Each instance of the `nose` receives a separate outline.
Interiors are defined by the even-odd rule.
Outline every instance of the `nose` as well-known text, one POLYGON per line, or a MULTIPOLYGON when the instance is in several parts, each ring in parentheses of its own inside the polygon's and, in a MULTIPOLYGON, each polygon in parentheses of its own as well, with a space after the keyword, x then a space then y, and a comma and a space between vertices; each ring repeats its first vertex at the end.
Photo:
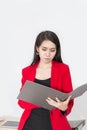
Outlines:
POLYGON ((49 57, 50 56, 50 52, 49 49, 46 53, 46 56, 49 57))

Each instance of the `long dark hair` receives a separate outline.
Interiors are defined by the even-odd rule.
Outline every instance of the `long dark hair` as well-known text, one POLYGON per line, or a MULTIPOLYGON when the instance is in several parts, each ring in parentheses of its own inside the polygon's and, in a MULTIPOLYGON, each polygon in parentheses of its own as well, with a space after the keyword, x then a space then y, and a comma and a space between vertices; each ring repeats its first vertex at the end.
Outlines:
POLYGON ((55 61, 62 62, 63 62, 61 56, 61 51, 60 42, 58 37, 54 32, 50 31, 44 31, 40 33, 39 33, 36 39, 34 49, 34 53, 33 60, 31 64, 32 65, 36 63, 36 62, 40 60, 39 54, 38 56, 37 53, 36 47, 40 47, 40 46, 44 40, 50 40, 52 42, 56 45, 56 49, 57 51, 55 56, 53 60, 55 61))

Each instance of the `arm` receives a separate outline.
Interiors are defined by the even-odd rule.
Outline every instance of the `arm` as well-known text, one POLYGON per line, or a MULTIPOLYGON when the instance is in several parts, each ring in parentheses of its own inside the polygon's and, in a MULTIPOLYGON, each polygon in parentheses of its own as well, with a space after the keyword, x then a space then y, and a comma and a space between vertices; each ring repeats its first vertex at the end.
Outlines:
MULTIPOLYGON (((47 104, 49 104, 55 107, 56 107, 57 110, 58 108, 63 115, 68 115, 71 111, 71 109, 73 105, 73 100, 70 100, 71 97, 70 96, 66 99, 68 100, 62 101, 64 102, 61 101, 57 98, 54 100, 49 97, 45 100, 49 103, 47 104)), ((60 72, 63 72, 62 77, 62 91, 66 93, 70 92, 74 89, 72 89, 72 84, 69 70, 68 66, 65 66, 64 70, 60 72)))
POLYGON ((38 108, 40 107, 35 105, 31 103, 30 103, 20 100, 18 100, 18 104, 21 108, 25 109, 29 109, 38 108))
MULTIPOLYGON (((21 108, 25 109, 29 109, 38 108, 40 107, 33 104, 22 100, 18 100, 18 104, 21 108)), ((22 78, 21 83, 22 81, 22 86, 20 90, 20 92, 22 88, 27 79, 26 80, 27 75, 26 77, 26 71, 24 70, 22 70, 22 78)))
MULTIPOLYGON (((63 82, 63 91, 67 93, 73 91, 72 84, 72 82, 69 68, 70 67, 66 66, 65 72, 62 79, 63 79, 62 84, 63 82)), ((68 115, 70 113, 74 103, 74 100, 70 100, 68 104, 67 110, 66 111, 66 115, 68 115)))

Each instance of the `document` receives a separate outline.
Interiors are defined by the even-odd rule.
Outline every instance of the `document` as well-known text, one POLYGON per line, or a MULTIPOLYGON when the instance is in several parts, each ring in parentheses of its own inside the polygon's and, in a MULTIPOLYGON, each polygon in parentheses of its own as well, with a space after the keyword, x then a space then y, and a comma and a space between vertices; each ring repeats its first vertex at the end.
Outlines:
POLYGON ((52 88, 50 88, 46 86, 33 82, 27 80, 24 85, 17 98, 21 100, 25 100, 24 101, 32 103, 42 107, 49 110, 54 108, 54 107, 48 104, 46 100, 48 97, 49 97, 55 100, 56 96, 59 100, 63 101, 67 99, 69 95, 71 95, 71 99, 72 99, 76 98, 80 96, 85 92, 87 91, 87 84, 84 84, 76 88, 76 89, 69 93, 64 93, 60 91, 56 90, 52 88))
POLYGON ((16 121, 6 120, 8 121, 4 121, 0 126, 0 127, 5 128, 17 128, 19 123, 20 122, 16 121))

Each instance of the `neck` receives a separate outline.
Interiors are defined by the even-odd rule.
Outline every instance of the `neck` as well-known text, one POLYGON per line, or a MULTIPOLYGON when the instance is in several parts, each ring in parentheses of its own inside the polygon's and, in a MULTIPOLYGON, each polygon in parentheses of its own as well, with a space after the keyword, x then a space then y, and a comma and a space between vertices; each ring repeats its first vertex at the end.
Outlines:
POLYGON ((39 62, 38 68, 51 68, 52 64, 52 62, 48 63, 44 63, 40 61, 40 64, 39 62))

